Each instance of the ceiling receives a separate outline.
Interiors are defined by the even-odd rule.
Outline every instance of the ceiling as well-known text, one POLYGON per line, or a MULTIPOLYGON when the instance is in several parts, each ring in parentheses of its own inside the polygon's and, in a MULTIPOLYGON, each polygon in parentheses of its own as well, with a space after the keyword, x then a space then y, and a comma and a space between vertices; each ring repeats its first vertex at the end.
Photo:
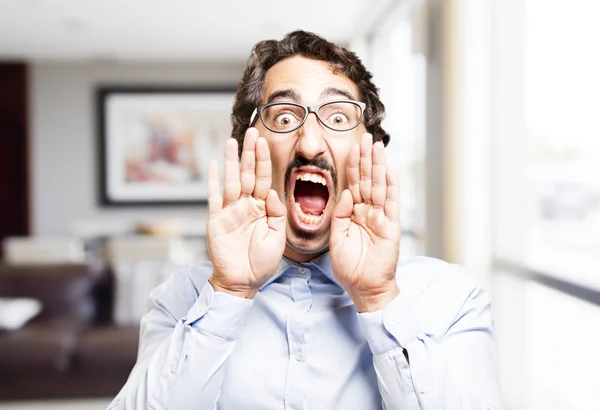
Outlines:
POLYGON ((246 59, 253 44, 262 39, 281 38, 285 33, 298 28, 316 32, 335 42, 348 43, 358 36, 366 34, 397 0, 312 0, 294 1, 258 0, 251 1, 235 0, 206 1, 196 0, 0 0, 0 59, 55 60, 164 61, 237 61, 246 59))

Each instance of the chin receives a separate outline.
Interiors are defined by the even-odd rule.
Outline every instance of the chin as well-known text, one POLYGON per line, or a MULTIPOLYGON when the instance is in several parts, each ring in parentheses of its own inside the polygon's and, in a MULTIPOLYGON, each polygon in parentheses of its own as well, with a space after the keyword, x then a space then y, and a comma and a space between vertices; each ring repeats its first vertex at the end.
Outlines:
POLYGON ((329 244, 329 228, 322 232, 303 231, 303 230, 288 224, 288 230, 286 256, 299 262, 302 262, 310 260, 328 250, 329 244))

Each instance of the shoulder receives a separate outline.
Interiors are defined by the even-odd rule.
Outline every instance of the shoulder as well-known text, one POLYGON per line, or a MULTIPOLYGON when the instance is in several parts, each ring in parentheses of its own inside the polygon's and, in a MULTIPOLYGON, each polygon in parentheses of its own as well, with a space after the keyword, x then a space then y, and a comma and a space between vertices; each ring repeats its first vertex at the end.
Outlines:
POLYGON ((442 335, 461 317, 475 306, 481 309, 489 309, 489 299, 486 293, 480 285, 478 278, 475 274, 456 264, 451 264, 438 259, 425 257, 402 258, 398 263, 396 279, 401 293, 410 301, 414 311, 425 329, 434 334, 442 335))
POLYGON ((150 294, 150 308, 157 308, 168 312, 177 319, 186 314, 189 309, 195 302, 200 292, 206 283, 212 271, 212 266, 210 262, 204 262, 199 264, 179 267, 170 275, 168 279, 152 290, 150 294))
POLYGON ((452 293, 456 293, 467 292, 475 286, 477 281, 476 276, 459 265, 448 263, 442 260, 428 257, 411 257, 407 258, 401 258, 398 263, 396 276, 398 284, 403 286, 406 292, 413 294, 417 294, 426 291, 437 291, 443 289, 452 293))

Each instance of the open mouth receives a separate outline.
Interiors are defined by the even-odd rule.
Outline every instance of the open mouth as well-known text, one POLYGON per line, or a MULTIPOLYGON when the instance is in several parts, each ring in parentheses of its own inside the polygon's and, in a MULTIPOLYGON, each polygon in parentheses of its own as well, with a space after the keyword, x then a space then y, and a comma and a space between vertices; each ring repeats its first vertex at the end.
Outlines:
POLYGON ((327 220, 329 197, 330 199, 330 188, 332 185, 331 177, 318 168, 308 167, 304 167, 300 169, 295 169, 290 176, 290 184, 292 188, 290 198, 293 219, 296 225, 303 230, 310 231, 315 231, 320 229, 327 220))

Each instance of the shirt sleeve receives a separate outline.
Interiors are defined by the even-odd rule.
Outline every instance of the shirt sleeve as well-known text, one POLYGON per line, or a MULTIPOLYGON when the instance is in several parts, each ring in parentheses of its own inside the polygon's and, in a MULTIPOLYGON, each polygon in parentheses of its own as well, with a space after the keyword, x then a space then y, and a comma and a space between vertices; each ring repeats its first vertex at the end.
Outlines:
POLYGON ((503 408, 497 375, 496 355, 489 298, 483 290, 474 286, 466 288, 435 286, 417 297, 409 297, 401 293, 382 311, 357 314, 373 355, 373 360, 384 408, 388 410, 397 409, 499 410, 503 408), (459 299, 445 296, 439 292, 453 293, 462 295, 459 299))
POLYGON ((189 409, 202 410, 216 409, 227 361, 236 344, 236 337, 253 302, 220 292, 215 292, 207 280, 190 309, 186 302, 186 286, 192 287, 184 272, 178 272, 151 293, 149 312, 142 318, 138 359, 125 385, 106 410, 189 409))

